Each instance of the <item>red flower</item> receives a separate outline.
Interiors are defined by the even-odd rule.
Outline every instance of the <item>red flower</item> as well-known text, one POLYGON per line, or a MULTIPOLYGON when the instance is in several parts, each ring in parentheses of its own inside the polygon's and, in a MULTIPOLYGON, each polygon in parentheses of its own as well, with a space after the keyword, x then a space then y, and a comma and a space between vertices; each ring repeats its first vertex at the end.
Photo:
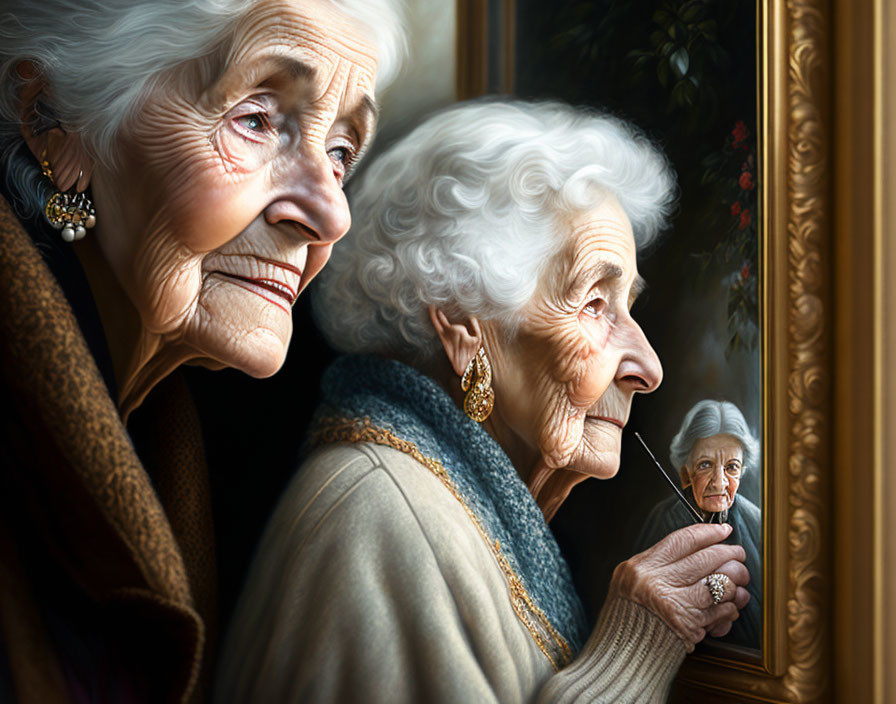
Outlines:
POLYGON ((747 139, 747 129, 745 124, 742 120, 736 121, 736 123, 732 131, 733 145, 736 147, 747 139))
POLYGON ((748 226, 751 222, 751 217, 750 212, 747 208, 741 212, 740 216, 740 220, 739 224, 738 229, 743 229, 748 226))
POLYGON ((741 274, 741 280, 744 281, 749 277, 749 263, 745 263, 742 269, 741 274))
POLYGON ((739 201, 735 201, 731 206, 731 216, 737 216, 741 211, 741 205, 739 201))
POLYGON ((754 186, 751 173, 746 170, 742 172, 739 178, 739 183, 740 187, 744 190, 751 190, 754 186))

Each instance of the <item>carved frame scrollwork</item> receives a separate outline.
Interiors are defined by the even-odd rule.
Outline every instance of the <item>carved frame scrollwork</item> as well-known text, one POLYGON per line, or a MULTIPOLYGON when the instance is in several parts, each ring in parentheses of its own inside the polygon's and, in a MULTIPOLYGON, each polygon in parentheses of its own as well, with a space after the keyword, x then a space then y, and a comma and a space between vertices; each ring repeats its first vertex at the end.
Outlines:
POLYGON ((773 0, 759 3, 760 121, 763 126, 763 332, 763 364, 765 463, 764 584, 765 604, 761 658, 698 655, 687 662, 680 673, 675 699, 690 700, 700 692, 714 692, 713 701, 827 702, 831 695, 831 627, 830 608, 831 542, 832 350, 830 143, 830 11, 820 0, 773 0))

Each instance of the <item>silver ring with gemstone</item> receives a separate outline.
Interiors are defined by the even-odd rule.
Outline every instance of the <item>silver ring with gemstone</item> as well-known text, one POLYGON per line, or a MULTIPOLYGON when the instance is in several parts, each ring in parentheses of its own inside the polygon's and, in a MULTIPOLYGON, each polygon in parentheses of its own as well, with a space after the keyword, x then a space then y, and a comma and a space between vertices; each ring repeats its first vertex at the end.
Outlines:
POLYGON ((709 590, 714 605, 720 604, 724 597, 727 585, 730 583, 729 577, 722 573, 714 573, 707 576, 704 581, 705 584, 709 590))

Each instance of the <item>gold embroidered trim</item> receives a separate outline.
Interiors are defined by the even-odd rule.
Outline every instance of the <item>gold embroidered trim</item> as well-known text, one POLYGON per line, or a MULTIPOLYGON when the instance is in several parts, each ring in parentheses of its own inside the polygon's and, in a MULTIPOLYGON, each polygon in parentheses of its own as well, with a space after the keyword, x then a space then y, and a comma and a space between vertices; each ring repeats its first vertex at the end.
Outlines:
POLYGON ((508 582, 513 610, 557 672, 572 660, 572 652, 568 643, 554 628, 545 614, 535 605, 519 577, 514 571, 497 540, 492 543, 482 523, 466 502, 451 480, 448 472, 439 460, 424 455, 414 443, 400 438, 388 430, 373 425, 367 417, 361 419, 324 419, 312 436, 313 446, 338 442, 358 443, 369 442, 390 447, 410 456, 432 472, 460 503, 482 537, 493 553, 508 582), (562 655, 562 662, 558 663, 550 652, 543 636, 546 632, 562 655))

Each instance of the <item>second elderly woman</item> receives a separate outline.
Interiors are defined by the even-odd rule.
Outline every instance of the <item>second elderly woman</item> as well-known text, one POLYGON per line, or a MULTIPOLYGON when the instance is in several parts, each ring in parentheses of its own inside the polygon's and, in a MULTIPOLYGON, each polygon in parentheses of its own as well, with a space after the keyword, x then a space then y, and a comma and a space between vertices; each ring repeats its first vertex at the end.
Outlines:
MULTIPOLYGON (((688 411, 670 445, 670 458, 673 467, 678 469, 684 495, 708 522, 725 522, 733 526, 728 541, 743 546, 745 553, 745 564, 752 577, 747 589, 752 598, 724 640, 747 647, 758 648, 761 634, 761 509, 738 490, 745 472, 757 472, 759 460, 759 444, 738 407, 729 401, 705 399, 698 402, 688 411)), ((689 525, 694 521, 676 496, 671 496, 656 505, 647 517, 636 545, 639 550, 645 549, 680 527, 689 525)))
POLYGON ((313 437, 317 447, 300 468, 267 529, 226 641, 216 691, 221 702, 505 702, 556 701, 649 702, 663 699, 684 654, 708 633, 724 635, 748 599, 742 547, 718 544, 730 533, 727 526, 703 525, 682 529, 617 568, 597 624, 590 632, 581 602, 547 522, 575 484, 589 477, 611 478, 619 469, 621 436, 635 394, 653 391, 662 380, 660 362, 629 310, 644 284, 637 270, 637 250, 656 236, 672 203, 674 183, 665 160, 645 138, 620 121, 554 104, 487 102, 461 105, 431 118, 381 157, 365 175, 353 201, 358 225, 336 253, 315 302, 319 320, 330 341, 348 353, 326 373, 313 437), (712 594, 703 580, 718 571, 725 590, 712 594))
POLYGON ((292 331, 291 305, 327 260, 332 246, 349 228, 349 211, 341 188, 371 139, 375 120, 374 86, 393 75, 401 35, 394 4, 386 0, 7 0, 0 8, 0 349, 4 419, 0 476, 0 701, 161 702, 201 699, 215 640, 215 557, 204 457, 195 412, 175 369, 184 363, 236 368, 256 377, 271 375, 282 365, 292 331))

